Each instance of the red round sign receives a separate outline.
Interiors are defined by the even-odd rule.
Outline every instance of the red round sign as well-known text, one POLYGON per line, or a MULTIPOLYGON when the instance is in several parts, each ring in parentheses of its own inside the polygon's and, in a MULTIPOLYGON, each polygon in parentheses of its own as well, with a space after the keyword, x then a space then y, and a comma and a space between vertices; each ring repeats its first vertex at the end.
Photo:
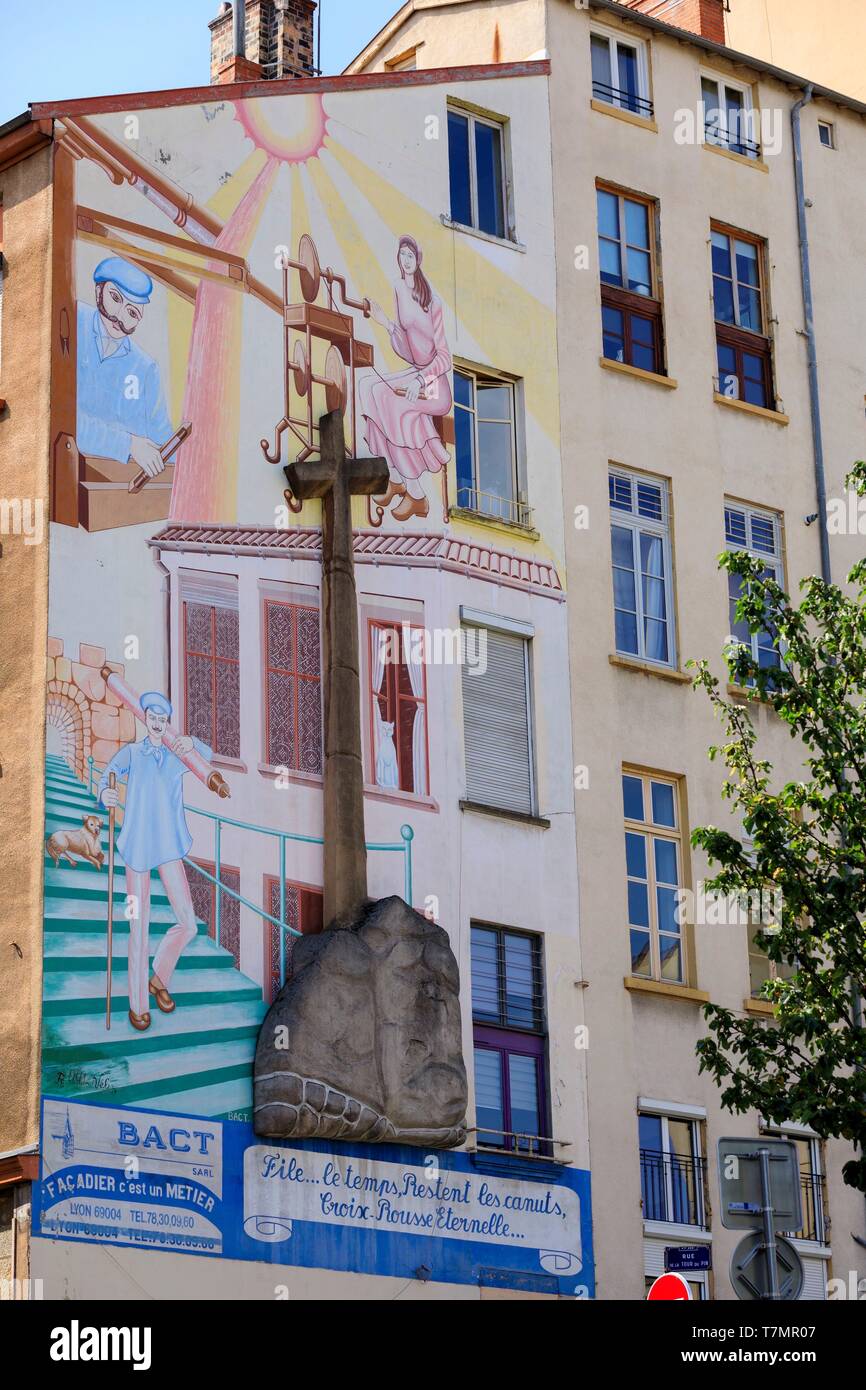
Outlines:
POLYGON ((654 1281, 647 1294, 647 1301, 688 1301, 692 1298, 689 1286, 683 1277, 676 1273, 665 1273, 654 1281))

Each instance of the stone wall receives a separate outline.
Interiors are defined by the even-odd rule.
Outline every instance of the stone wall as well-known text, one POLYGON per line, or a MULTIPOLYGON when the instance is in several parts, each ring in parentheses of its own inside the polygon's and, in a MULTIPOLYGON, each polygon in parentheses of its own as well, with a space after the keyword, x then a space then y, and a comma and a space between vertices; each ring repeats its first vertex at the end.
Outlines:
POLYGON ((124 664, 107 661, 104 648, 84 643, 79 644, 77 660, 64 654, 63 640, 49 636, 47 650, 47 686, 46 711, 48 723, 61 731, 62 753, 80 778, 87 780, 89 757, 101 769, 124 744, 136 739, 135 718, 107 686, 99 671, 106 665, 120 676, 124 675, 124 664))

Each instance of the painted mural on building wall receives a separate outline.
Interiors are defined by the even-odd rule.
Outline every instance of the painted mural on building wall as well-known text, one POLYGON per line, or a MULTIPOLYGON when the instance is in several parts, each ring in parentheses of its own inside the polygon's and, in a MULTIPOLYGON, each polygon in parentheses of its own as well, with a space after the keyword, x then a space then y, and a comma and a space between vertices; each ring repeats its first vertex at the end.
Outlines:
POLYGON ((349 453, 384 455, 390 476, 384 494, 354 499, 370 890, 456 919, 456 895, 435 876, 452 840, 457 809, 452 698, 442 690, 455 675, 428 662, 429 633, 459 627, 460 606, 495 607, 495 589, 543 602, 562 622, 553 285, 529 257, 476 240, 457 241, 441 215, 448 207, 444 90, 410 86, 385 93, 332 91, 105 114, 72 114, 59 123, 49 639, 43 1093, 57 1103, 148 1109, 249 1125, 253 1050, 262 1016, 290 972, 294 936, 322 929, 322 729, 319 620, 319 502, 299 504, 287 490, 282 466, 317 453, 320 414, 340 409, 349 453), (524 492, 528 448, 543 488, 531 519, 524 492))

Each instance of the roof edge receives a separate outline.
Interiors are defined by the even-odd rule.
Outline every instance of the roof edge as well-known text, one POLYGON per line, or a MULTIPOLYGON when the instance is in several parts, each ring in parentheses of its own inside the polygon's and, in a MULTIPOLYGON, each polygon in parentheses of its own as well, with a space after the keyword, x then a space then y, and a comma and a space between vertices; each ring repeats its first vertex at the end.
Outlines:
POLYGON ((456 80, 467 81, 550 75, 550 62, 546 59, 500 64, 459 65, 394 73, 354 74, 329 77, 262 80, 157 91, 125 93, 63 101, 31 103, 30 111, 33 121, 92 113, 99 114, 201 104, 207 102, 244 100, 261 97, 412 86, 434 85, 456 80))
MULTIPOLYGON (((611 0, 587 0, 589 9, 608 13, 634 25, 663 34, 740 65, 778 81, 783 85, 800 90, 812 87, 814 96, 854 111, 861 115, 866 115, 866 103, 823 86, 805 77, 787 71, 756 57, 717 43, 691 31, 683 29, 611 0)), ((571 6, 575 0, 566 0, 571 6)))

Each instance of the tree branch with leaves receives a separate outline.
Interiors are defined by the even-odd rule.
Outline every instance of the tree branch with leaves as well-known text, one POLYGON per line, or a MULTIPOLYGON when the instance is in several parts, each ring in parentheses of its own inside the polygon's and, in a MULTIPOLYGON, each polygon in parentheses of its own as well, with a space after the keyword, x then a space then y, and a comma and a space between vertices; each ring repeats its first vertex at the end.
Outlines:
MULTIPOLYGON (((741 580, 736 620, 770 637, 753 648, 733 641, 725 650, 729 678, 745 695, 726 699, 706 660, 696 664, 695 687, 705 690, 724 729, 724 740, 710 748, 709 756, 727 769, 722 791, 742 825, 747 844, 713 825, 694 830, 692 845, 705 851, 715 873, 706 890, 760 904, 770 887, 782 911, 761 934, 762 950, 790 976, 766 981, 761 995, 774 1007, 769 1019, 743 1017, 712 1003, 703 1008, 710 1035, 696 1044, 701 1070, 710 1072, 722 1090, 722 1104, 734 1113, 755 1109, 770 1123, 800 1122, 824 1137, 838 1137, 855 1143, 860 1155, 843 1167, 845 1182, 866 1193, 866 1036, 861 1003, 866 985, 866 559, 853 567, 845 590, 813 575, 802 582, 796 607, 758 558, 736 550, 721 556, 720 567, 741 580), (761 757, 749 707, 761 701, 785 723, 802 756, 802 778, 779 784, 769 760, 761 757), (765 665, 770 648, 778 653, 779 665, 765 665)), ((866 496, 866 465, 858 463, 846 482, 866 496)))

